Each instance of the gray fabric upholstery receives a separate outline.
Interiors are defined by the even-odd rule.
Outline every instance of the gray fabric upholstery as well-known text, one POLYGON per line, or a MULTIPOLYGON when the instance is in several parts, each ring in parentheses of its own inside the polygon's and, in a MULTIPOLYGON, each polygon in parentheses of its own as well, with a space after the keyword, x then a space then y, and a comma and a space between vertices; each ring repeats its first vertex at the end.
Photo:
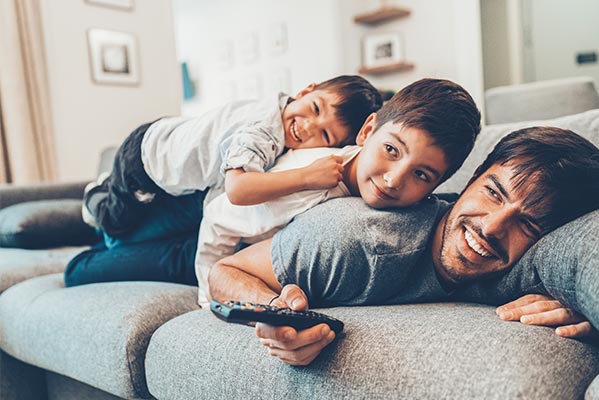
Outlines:
POLYGON ((75 380, 56 373, 48 372, 47 371, 46 376, 48 396, 48 400, 116 400, 120 398, 75 380))
POLYGON ((593 378, 599 371, 599 348, 574 340, 557 337, 551 328, 526 326, 519 323, 501 321, 491 307, 471 304, 446 303, 375 307, 338 308, 321 310, 346 322, 345 336, 335 345, 329 346, 309 368, 290 367, 266 355, 266 350, 259 343, 250 327, 226 323, 218 320, 207 311, 192 312, 171 320, 156 331, 149 345, 146 357, 146 369, 149 391, 159 399, 215 399, 350 398, 386 399, 390 398, 421 399, 459 398, 498 399, 525 398, 563 400, 581 398, 593 378))
POLYGON ((0 249, 0 294, 10 287, 20 282, 36 276, 60 273, 64 271, 69 260, 84 249, 84 247, 67 247, 58 249, 42 250, 11 249, 5 248, 0 249))
POLYGON ((100 240, 95 230, 84 222, 81 214, 82 200, 76 199, 60 199, 58 200, 43 200, 16 204, 0 210, 0 247, 10 247, 30 249, 41 249, 64 246, 73 246, 90 245, 100 240))
POLYGON ((599 400, 599 374, 592 382, 591 384, 586 391, 584 399, 587 400, 599 400))
POLYGON ((0 350, 0 399, 5 400, 37 400, 46 398, 46 389, 45 372, 41 369, 35 367, 24 363, 14 358, 0 350))
POLYGON ((72 183, 48 183, 33 185, 0 185, 0 209, 4 208, 11 205, 23 202, 39 200, 60 199, 82 199, 84 188, 88 182, 74 182, 72 183))
POLYGON ((485 111, 487 124, 500 124, 521 121, 535 120, 552 118, 579 113, 593 109, 599 108, 599 97, 592 78, 588 77, 573 77, 568 78, 492 88, 485 92, 485 111))
POLYGON ((122 282, 87 285, 64 289, 62 273, 34 278, 11 287, 0 296, 0 346, 4 351, 21 360, 36 366, 68 376, 115 395, 127 398, 148 398, 144 367, 144 356, 150 336, 161 325, 177 315, 197 309, 196 300, 197 293, 195 287, 157 282, 122 282))
POLYGON ((452 192, 461 192, 476 169, 484 160, 499 140, 510 132, 527 127, 538 126, 553 126, 571 130, 579 134, 589 140, 597 146, 599 146, 599 109, 589 111, 579 114, 548 120, 521 122, 510 124, 490 126, 484 127, 478 137, 473 150, 460 169, 449 179, 436 190, 437 193, 452 192))

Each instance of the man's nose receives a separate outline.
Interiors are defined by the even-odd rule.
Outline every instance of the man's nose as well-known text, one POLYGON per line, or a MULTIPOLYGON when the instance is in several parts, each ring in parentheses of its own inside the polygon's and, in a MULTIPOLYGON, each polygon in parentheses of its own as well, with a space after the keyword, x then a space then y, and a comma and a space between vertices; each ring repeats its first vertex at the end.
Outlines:
POLYGON ((512 210, 500 208, 501 209, 493 210, 482 217, 481 226, 483 234, 488 237, 494 237, 499 239, 503 238, 513 223, 513 219, 514 215, 512 210))

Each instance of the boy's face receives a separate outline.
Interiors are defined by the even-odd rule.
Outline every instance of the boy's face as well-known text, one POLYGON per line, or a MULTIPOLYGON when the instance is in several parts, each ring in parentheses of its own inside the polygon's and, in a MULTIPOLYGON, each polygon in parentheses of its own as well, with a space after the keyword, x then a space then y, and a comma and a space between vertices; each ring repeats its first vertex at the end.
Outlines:
POLYGON ((356 172, 356 179, 361 196, 368 205, 375 208, 402 207, 411 205, 423 199, 437 187, 448 168, 444 152, 434 144, 427 132, 416 128, 404 127, 400 124, 389 122, 375 130, 376 124, 376 113, 369 116, 357 137, 357 144, 363 146, 357 161, 356 172))
POLYGON ((285 147, 292 149, 322 147, 338 147, 345 143, 350 135, 350 128, 346 126, 337 118, 334 106, 339 100, 337 95, 328 91, 314 89, 315 84, 311 84, 297 94, 294 101, 288 104, 284 110, 282 116, 285 133, 285 147))

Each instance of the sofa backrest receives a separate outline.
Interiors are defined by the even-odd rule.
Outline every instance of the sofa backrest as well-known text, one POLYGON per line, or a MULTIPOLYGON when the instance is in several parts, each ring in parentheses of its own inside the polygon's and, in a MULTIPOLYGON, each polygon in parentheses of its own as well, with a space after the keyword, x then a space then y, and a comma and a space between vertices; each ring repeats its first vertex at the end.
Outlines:
POLYGON ((592 78, 588 77, 571 77, 567 78, 491 88, 485 92, 485 103, 486 123, 490 125, 532 120, 538 120, 561 117, 599 108, 599 97, 592 78))
POLYGON ((510 132, 527 127, 540 126, 552 126, 571 130, 586 138, 599 147, 599 108, 582 113, 548 120, 519 122, 510 124, 492 125, 484 127, 478 137, 473 150, 460 169, 448 180, 444 183, 435 191, 436 193, 461 192, 476 169, 484 160, 499 140, 510 132))

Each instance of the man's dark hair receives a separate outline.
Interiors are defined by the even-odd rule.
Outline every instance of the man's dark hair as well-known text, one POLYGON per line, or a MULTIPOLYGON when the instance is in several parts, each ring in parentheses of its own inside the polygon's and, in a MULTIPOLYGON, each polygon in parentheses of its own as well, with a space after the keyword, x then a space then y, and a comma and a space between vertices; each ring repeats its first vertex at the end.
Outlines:
POLYGON ((341 120, 343 124, 350 128, 350 138, 344 143, 355 143, 355 138, 366 119, 370 114, 379 110, 383 103, 381 93, 365 79, 356 75, 342 75, 320 83, 315 86, 315 90, 325 90, 334 93, 339 96, 340 101, 332 106, 335 108, 337 118, 341 120))
POLYGON ((540 213, 538 220, 544 234, 586 213, 599 208, 599 149, 588 140, 569 130, 552 127, 531 127, 510 133, 501 140, 478 168, 469 184, 494 164, 504 165, 513 161, 514 174, 512 182, 516 191, 528 182, 533 184, 535 188, 528 196, 524 205, 534 209, 540 213))
POLYGON ((481 129, 480 124, 481 115, 474 101, 467 91, 457 84, 448 80, 436 79, 422 79, 407 86, 394 95, 381 109, 377 114, 377 129, 389 122, 401 124, 405 127, 416 128, 427 132, 435 144, 443 150, 448 164, 448 169, 442 180, 446 180, 458 170, 472 149, 476 138, 481 129))

